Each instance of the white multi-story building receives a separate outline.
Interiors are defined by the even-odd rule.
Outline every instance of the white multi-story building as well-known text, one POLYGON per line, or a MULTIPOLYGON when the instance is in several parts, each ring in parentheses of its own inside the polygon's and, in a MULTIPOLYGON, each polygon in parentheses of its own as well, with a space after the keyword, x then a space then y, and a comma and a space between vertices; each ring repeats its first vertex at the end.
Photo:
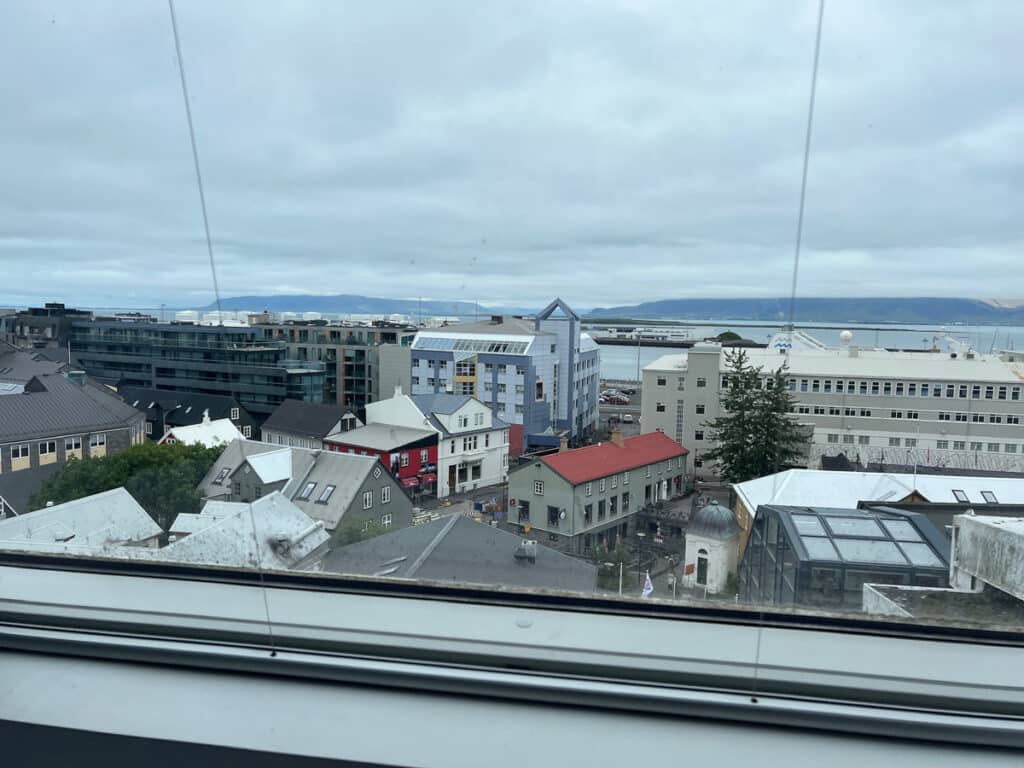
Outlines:
MULTIPOLYGON (((1024 354, 985 355, 961 346, 947 352, 899 351, 857 348, 846 331, 843 346, 831 349, 803 333, 778 335, 767 348, 745 349, 752 366, 761 367, 764 380, 785 364, 789 388, 797 402, 796 417, 814 430, 807 465, 817 467, 823 457, 844 453, 852 462, 936 466, 1003 471, 1024 471, 1024 354)), ((707 425, 720 414, 720 397, 729 377, 728 350, 715 343, 698 343, 685 354, 664 355, 643 369, 642 431, 662 431, 689 448, 694 459, 694 475, 712 477, 714 468, 703 466, 702 455, 712 448, 707 425)))
MULTIPOLYGON (((388 425, 437 432, 437 497, 442 498, 454 493, 462 493, 502 483, 507 479, 509 463, 509 425, 497 418, 487 405, 470 396, 444 393, 408 396, 398 390, 392 398, 369 404, 366 410, 368 424, 373 425, 388 425)), ((431 448, 424 451, 429 455, 431 448)))
POLYGON ((587 334, 580 333, 580 318, 561 300, 557 299, 534 318, 495 316, 487 321, 419 331, 412 345, 411 387, 413 395, 445 393, 474 396, 489 406, 497 417, 508 423, 522 426, 522 449, 532 446, 558 447, 562 436, 572 440, 590 435, 598 420, 598 390, 600 374, 600 355, 598 346, 587 334))

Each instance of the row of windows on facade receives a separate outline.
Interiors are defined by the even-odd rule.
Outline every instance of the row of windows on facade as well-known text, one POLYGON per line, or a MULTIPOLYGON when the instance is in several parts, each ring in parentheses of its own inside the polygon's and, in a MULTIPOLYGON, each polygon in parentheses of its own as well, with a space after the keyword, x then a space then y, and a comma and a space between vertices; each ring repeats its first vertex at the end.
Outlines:
MULTIPOLYGON (((969 399, 1006 400, 1017 401, 1021 399, 1021 386, 887 381, 863 380, 789 378, 787 383, 790 390, 799 392, 919 397, 939 397, 969 399)), ((696 380, 696 387, 702 388, 707 386, 707 379, 699 376, 696 380)), ((729 388, 729 375, 722 375, 722 388, 729 388)), ((667 386, 667 377, 657 377, 657 386, 667 386)), ((760 377, 762 388, 767 387, 772 377, 760 377)), ((685 389, 685 380, 680 376, 677 381, 679 391, 685 389)))
MULTIPOLYGON (((455 371, 455 376, 475 376, 477 365, 473 362, 456 362, 455 371)), ((519 376, 525 375, 525 366, 497 364, 498 373, 504 375, 512 373, 519 376)), ((434 369, 434 362, 420 357, 416 362, 417 367, 434 369)), ((495 364, 485 363, 483 366, 485 375, 494 373, 495 364)), ((437 362, 437 370, 442 371, 448 370, 447 361, 442 360, 437 362)))
MULTIPOLYGON (((894 419, 927 420, 1018 425, 1020 424, 1020 415, 1006 414, 931 411, 905 410, 889 410, 887 418, 894 419), (926 414, 935 414, 935 418, 929 420, 926 414), (921 413, 925 413, 927 418, 921 419, 921 413)), ((802 414, 846 416, 873 417, 873 411, 869 409, 864 409, 798 405, 794 406, 792 412, 802 414)))
MULTIPOLYGON (((11 445, 10 452, 11 459, 29 459, 31 443, 11 445)), ((38 442, 37 446, 40 457, 57 453, 57 440, 46 440, 38 442)), ((81 436, 64 438, 65 451, 81 451, 83 442, 81 436)), ((96 433, 89 436, 89 448, 106 447, 106 433, 96 433)))
MULTIPOLYGON (((245 438, 251 438, 252 434, 252 429, 251 425, 242 425, 241 430, 242 433, 245 438)), ((147 421, 144 426, 145 434, 148 435, 153 435, 153 422, 147 421)), ((277 438, 277 443, 283 443, 281 436, 277 438)), ((237 418, 236 416, 231 418, 237 418)))
MULTIPOLYGON (((475 450, 479 447, 478 435, 470 435, 462 438, 462 451, 470 451, 475 450)), ((483 447, 487 448, 491 446, 490 433, 487 432, 483 434, 483 447)), ((454 454, 456 451, 457 440, 453 438, 450 442, 450 453, 454 454)), ((508 443, 508 430, 502 430, 503 440, 503 444, 508 443)))
MULTIPOLYGON (((613 489, 617 488, 620 478, 623 485, 629 485, 631 475, 630 471, 626 471, 621 474, 617 473, 598 480, 598 493, 605 493, 609 486, 613 489)), ((650 478, 652 474, 652 466, 659 475, 664 471, 669 473, 672 469, 673 462, 670 458, 664 462, 645 466, 644 478, 650 478)), ((545 482, 541 480, 534 480, 534 495, 544 495, 545 482)), ((592 496, 594 484, 591 480, 584 485, 585 496, 592 496)), ((676 467, 681 469, 683 464, 683 457, 676 457, 676 467)))
POLYGON ((1019 401, 1021 397, 1021 386, 942 383, 887 381, 812 379, 789 379, 790 391, 811 392, 869 395, 874 396, 940 397, 965 399, 1006 400, 1019 401))
MULTIPOLYGON (((975 451, 1002 452, 1014 454, 1018 452, 1018 444, 977 441, 938 439, 934 442, 936 450, 946 450, 963 451, 968 450, 975 451)), ((866 435, 857 435, 830 433, 826 435, 827 443, 836 444, 841 442, 845 444, 853 444, 855 438, 858 445, 871 445, 871 437, 866 435)), ((916 448, 919 444, 919 438, 913 437, 887 437, 888 447, 899 447, 916 448)))
MULTIPOLYGON (((627 489, 621 497, 611 496, 606 499, 600 499, 597 503, 597 520, 594 519, 594 504, 585 504, 583 508, 583 525, 589 525, 603 521, 606 516, 613 517, 620 512, 620 499, 622 499, 622 514, 629 514, 630 508, 630 494, 627 489)), ((563 512, 557 507, 548 506, 548 527, 557 528, 563 512)), ((519 512, 518 523, 523 524, 529 524, 529 502, 521 502, 519 506, 519 512)))

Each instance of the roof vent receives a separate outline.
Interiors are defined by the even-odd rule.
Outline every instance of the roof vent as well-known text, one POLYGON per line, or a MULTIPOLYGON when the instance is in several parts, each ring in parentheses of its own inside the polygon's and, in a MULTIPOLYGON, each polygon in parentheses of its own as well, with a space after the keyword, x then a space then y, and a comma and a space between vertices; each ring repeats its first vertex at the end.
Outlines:
POLYGON ((514 553, 514 558, 519 561, 527 560, 531 563, 535 563, 537 551, 537 542, 534 540, 528 540, 524 539, 519 542, 514 553))

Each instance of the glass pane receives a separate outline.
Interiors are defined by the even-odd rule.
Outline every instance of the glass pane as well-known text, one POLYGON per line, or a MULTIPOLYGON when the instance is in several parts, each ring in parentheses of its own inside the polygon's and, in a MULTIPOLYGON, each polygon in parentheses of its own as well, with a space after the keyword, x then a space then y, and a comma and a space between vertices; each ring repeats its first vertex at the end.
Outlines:
POLYGON ((809 557, 816 560, 840 560, 831 542, 827 538, 819 537, 802 536, 801 539, 807 549, 809 557))
POLYGON ((914 565, 942 567, 944 564, 928 545, 921 543, 901 543, 900 546, 906 556, 914 565))
POLYGON ((888 531, 893 538, 902 541, 910 541, 915 542, 922 540, 916 529, 909 522, 896 520, 883 520, 882 524, 888 531))
POLYGON ((825 536, 826 532, 817 517, 806 515, 791 515, 791 519, 799 533, 802 534, 817 536, 825 536))
POLYGON ((864 518, 838 517, 826 517, 827 524, 833 534, 839 536, 853 536, 876 537, 880 538, 885 536, 875 520, 864 518))
POLYGON ((832 541, 838 549, 844 560, 852 562, 904 564, 907 562, 894 543, 887 541, 879 541, 837 538, 832 541))

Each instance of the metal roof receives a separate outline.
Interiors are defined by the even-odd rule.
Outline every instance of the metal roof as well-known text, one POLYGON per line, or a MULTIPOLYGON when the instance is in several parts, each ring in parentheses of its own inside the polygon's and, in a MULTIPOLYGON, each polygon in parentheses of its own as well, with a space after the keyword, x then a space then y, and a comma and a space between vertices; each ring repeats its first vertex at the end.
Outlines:
POLYGON ((75 554, 109 554, 124 543, 138 541, 159 534, 161 530, 150 516, 123 487, 111 490, 0 521, 0 549, 18 549, 75 554))
POLYGON ((539 460, 574 485, 655 463, 687 455, 688 450, 662 432, 652 432, 624 439, 622 446, 609 442, 542 456, 539 460))
POLYGON ((426 438, 436 437, 437 433, 429 430, 384 424, 374 423, 345 432, 334 434, 324 440, 329 443, 348 445, 382 451, 394 450, 426 438))
POLYGON ((242 434, 230 419, 225 418, 212 420, 205 417, 199 423, 170 427, 160 440, 161 444, 171 437, 177 442, 192 445, 199 444, 209 447, 214 447, 228 444, 237 439, 242 438, 242 434))
POLYGON ((964 501, 982 506, 989 503, 982 492, 992 493, 999 504, 1024 504, 1024 479, 1009 477, 994 477, 882 473, 793 469, 733 485, 735 493, 751 513, 763 504, 773 504, 830 507, 856 507, 859 502, 873 502, 900 501, 915 493, 933 503, 964 501), (956 491, 960 491, 964 498, 957 498, 956 491))
POLYGON ((515 558, 522 537, 461 515, 452 515, 423 525, 411 527, 330 551, 323 559, 323 570, 340 573, 383 576, 510 587, 525 587, 577 592, 591 592, 595 590, 597 570, 594 565, 538 544, 534 562, 515 558))
POLYGON ((321 439, 327 436, 344 417, 354 415, 351 409, 333 404, 313 403, 291 399, 286 399, 275 409, 263 424, 262 429, 285 433, 313 439, 321 439))
POLYGON ((90 383, 76 384, 59 373, 39 376, 34 379, 42 385, 42 390, 0 397, 0 443, 27 441, 55 435, 81 434, 125 427, 144 421, 144 415, 124 403, 114 394, 90 383))
POLYGON ((687 526, 686 532, 687 536, 701 537, 720 540, 728 540, 738 535, 741 530, 735 519, 735 515, 733 511, 713 501, 694 511, 687 526))

